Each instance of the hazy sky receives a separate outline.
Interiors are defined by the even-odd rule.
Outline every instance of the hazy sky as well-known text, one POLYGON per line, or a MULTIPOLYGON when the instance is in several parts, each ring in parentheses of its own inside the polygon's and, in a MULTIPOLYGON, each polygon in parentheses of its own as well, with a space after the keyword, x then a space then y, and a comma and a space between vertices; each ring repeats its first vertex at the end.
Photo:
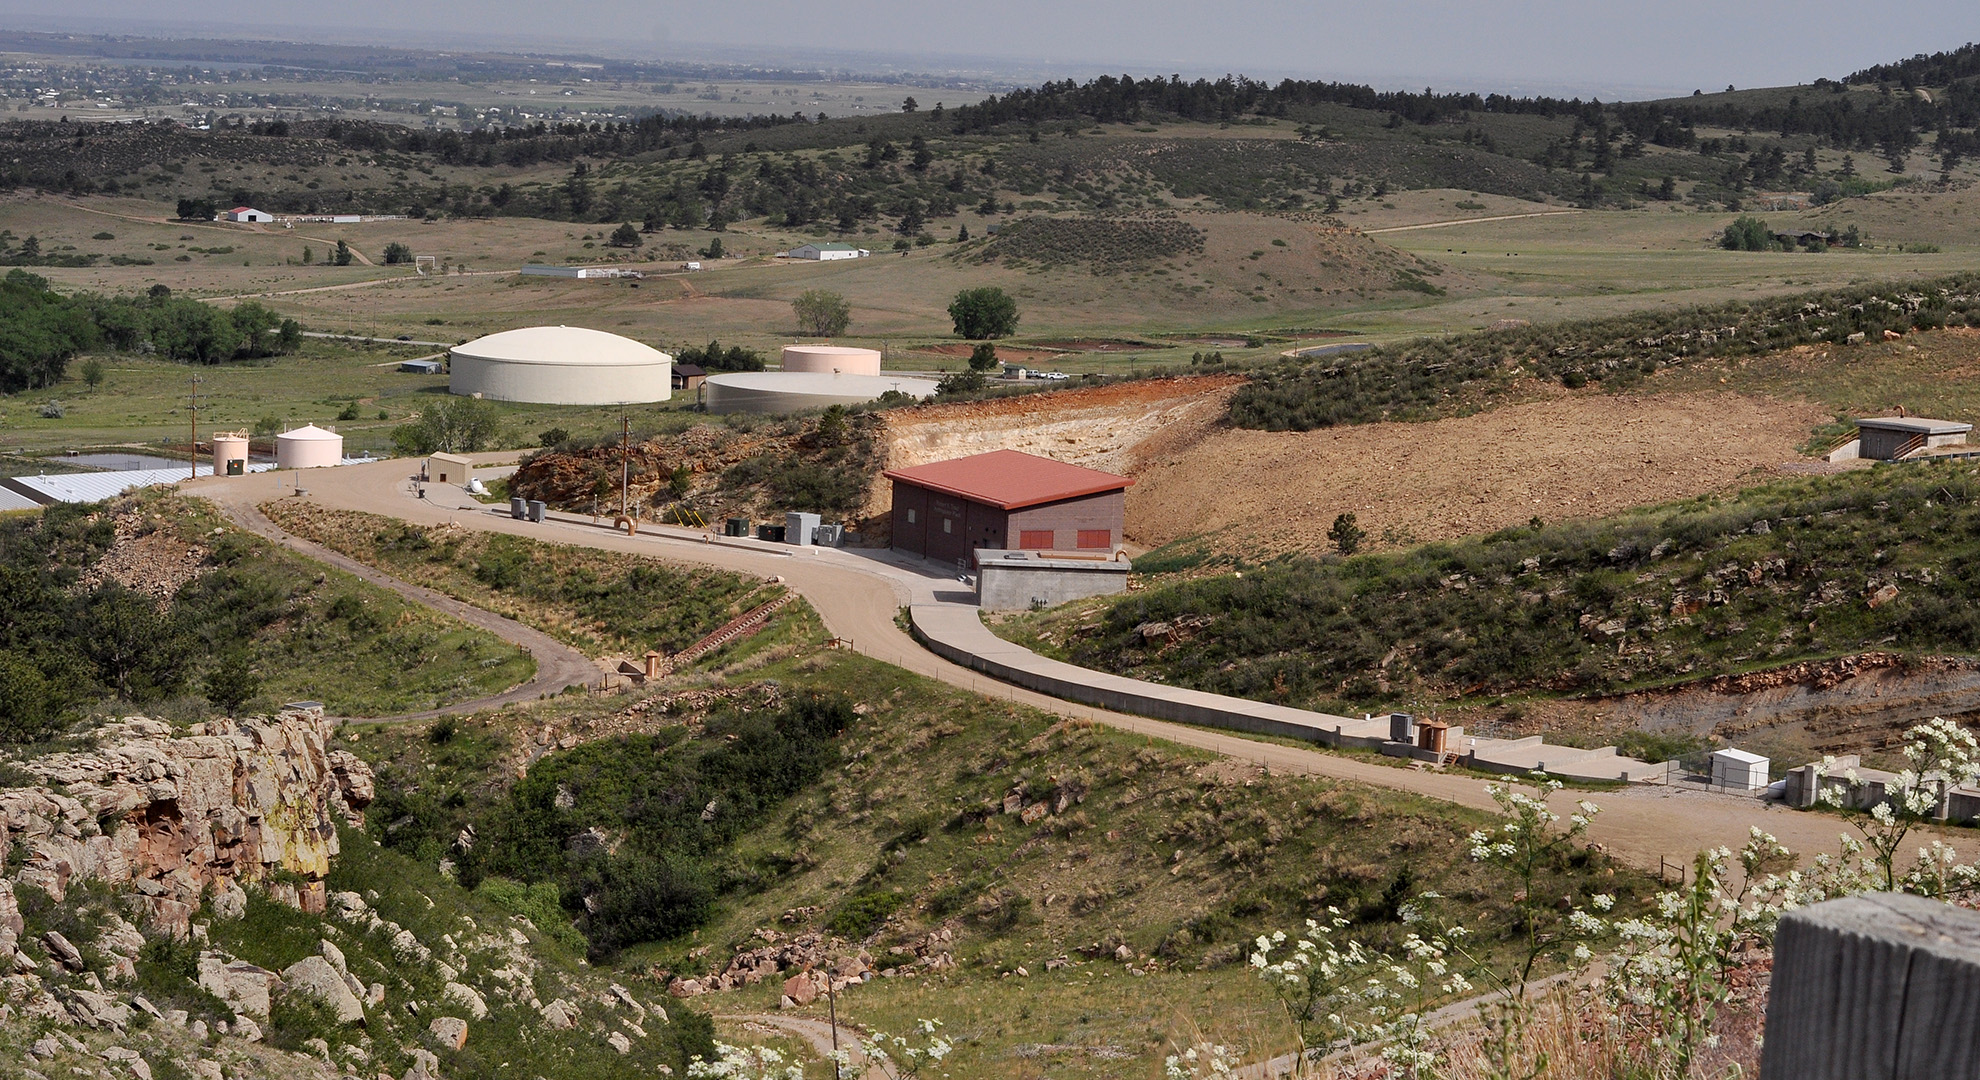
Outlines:
POLYGON ((1980 36, 1980 5, 1970 0, 1933 0, 1866 5, 1859 0, 1664 0, 1506 3, 1489 0, 1264 0, 1216 5, 1166 0, 979 0, 963 4, 885 0, 346 0, 0 0, 0 23, 24 29, 68 22, 79 29, 108 29, 106 19, 151 31, 172 27, 244 37, 389 40, 395 32, 430 47, 453 33, 502 36, 547 47, 581 44, 607 54, 692 57, 701 45, 760 46, 798 60, 809 50, 856 51, 924 61, 928 70, 968 67, 968 56, 1089 69, 1303 75, 1411 85, 1595 92, 1609 96, 1799 82, 1921 52, 1949 49, 1980 36))

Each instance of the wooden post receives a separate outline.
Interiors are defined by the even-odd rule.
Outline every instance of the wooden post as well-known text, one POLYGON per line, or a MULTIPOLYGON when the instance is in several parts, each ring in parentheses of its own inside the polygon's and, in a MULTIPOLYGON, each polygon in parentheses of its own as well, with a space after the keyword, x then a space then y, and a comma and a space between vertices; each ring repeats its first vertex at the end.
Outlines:
POLYGON ((1980 913, 1906 894, 1867 894, 1830 901, 1783 916, 1777 937, 1760 1074, 1761 1080, 1938 1080, 1980 1077, 1980 913))

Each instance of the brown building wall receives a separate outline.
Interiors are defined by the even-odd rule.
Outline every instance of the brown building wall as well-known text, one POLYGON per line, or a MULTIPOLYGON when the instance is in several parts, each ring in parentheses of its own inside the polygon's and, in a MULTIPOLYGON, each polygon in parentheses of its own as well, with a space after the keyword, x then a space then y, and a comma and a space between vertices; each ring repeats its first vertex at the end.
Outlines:
POLYGON ((1124 518, 1124 492, 1116 491, 1011 511, 894 481, 892 504, 892 547, 943 562, 970 561, 973 550, 1016 548, 1021 530, 1051 530, 1054 550, 1075 550, 1080 529, 1108 531, 1108 551, 1121 542, 1124 518))
POLYGON ((1109 539, 1105 550, 1112 550, 1123 540, 1125 496, 1123 491, 1114 491, 1021 509, 1010 513, 1007 531, 1014 547, 1022 531, 1050 529, 1053 533, 1052 550, 1072 550, 1077 548, 1079 530, 1107 530, 1109 539))

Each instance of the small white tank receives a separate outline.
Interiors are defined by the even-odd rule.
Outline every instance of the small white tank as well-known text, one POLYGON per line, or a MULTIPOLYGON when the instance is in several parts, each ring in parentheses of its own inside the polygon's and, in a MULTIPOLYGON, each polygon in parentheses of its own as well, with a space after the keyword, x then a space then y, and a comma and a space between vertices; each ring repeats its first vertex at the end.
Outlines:
POLYGON ((249 456, 249 438, 246 433, 217 433, 211 437, 214 476, 241 475, 246 472, 249 456))
POLYGON ((781 369, 790 372, 877 376, 881 374, 881 353, 876 350, 855 347, 824 345, 787 345, 782 350, 781 369))
POLYGON ((276 437, 276 462, 279 469, 292 469, 336 466, 342 463, 343 451, 343 437, 335 432, 310 425, 280 434, 276 437))

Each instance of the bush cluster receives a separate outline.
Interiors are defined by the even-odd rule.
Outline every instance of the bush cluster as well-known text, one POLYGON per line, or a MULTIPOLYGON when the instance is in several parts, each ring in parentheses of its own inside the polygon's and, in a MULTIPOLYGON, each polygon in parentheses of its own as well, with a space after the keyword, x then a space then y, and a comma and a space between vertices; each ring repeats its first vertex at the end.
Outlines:
MULTIPOLYGON (((603 959, 635 943, 679 936, 705 923, 718 897, 741 883, 724 869, 723 857, 736 838, 839 761, 836 737, 855 719, 849 702, 837 697, 803 695, 773 712, 740 710, 712 716, 698 739, 679 728, 587 744, 540 761, 484 819, 476 845, 460 856, 462 881, 472 885, 488 875, 559 884, 564 904, 588 939, 592 956, 603 959)), ((399 843, 390 824, 382 823, 387 844, 399 843)))
POLYGON ((1046 268, 1068 265, 1085 265, 1097 273, 1112 273, 1137 268, 1168 258, 1199 254, 1204 250, 1204 232, 1179 219, 1063 218, 1027 217, 1007 224, 976 256, 978 261, 1005 260, 1013 265, 1046 268))
POLYGON ((1258 568, 1151 589, 1113 605, 1097 628, 1074 636, 1071 658, 1092 667, 1159 675, 1164 681, 1264 700, 1362 706, 1407 700, 1419 695, 1621 690, 1875 647, 1958 653, 1980 652, 1980 548, 1980 470, 1969 465, 1917 464, 1900 468, 1770 484, 1724 500, 1704 498, 1609 519, 1508 529, 1483 538, 1344 559, 1292 557, 1258 568), (1183 646, 1144 642, 1139 626, 1204 615, 1212 621, 1183 646))
POLYGON ((1237 426, 1270 430, 1308 430, 1345 424, 1424 420, 1477 407, 1480 395, 1499 391, 1521 376, 1536 376, 1577 386, 1593 381, 1628 381, 1666 366, 1691 364, 1702 359, 1747 356, 1817 341, 1844 343, 1853 335, 1980 324, 1980 275, 1966 274, 1918 285, 1884 285, 1669 311, 1647 312, 1563 324, 1500 329, 1411 341, 1313 361, 1294 361, 1258 377, 1234 394, 1228 415, 1237 426))

